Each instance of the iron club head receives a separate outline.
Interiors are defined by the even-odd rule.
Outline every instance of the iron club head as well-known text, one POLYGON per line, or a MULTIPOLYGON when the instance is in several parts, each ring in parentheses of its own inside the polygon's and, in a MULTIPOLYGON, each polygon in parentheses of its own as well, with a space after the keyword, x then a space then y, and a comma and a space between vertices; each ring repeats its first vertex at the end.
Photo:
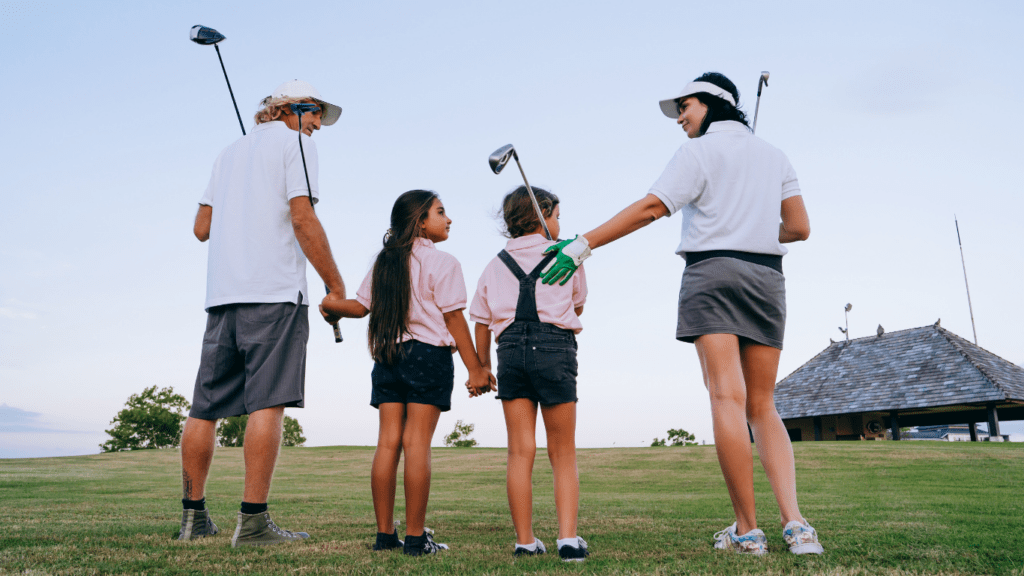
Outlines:
POLYGON ((226 37, 214 29, 200 25, 194 25, 190 31, 190 39, 194 42, 201 45, 211 45, 216 44, 226 39, 226 37))
POLYGON ((499 174, 514 155, 515 151, 513 144, 508 144, 494 151, 489 157, 489 163, 490 167, 495 174, 499 174))
POLYGON ((759 78, 757 96, 761 96, 762 86, 767 86, 770 73, 764 70, 759 78))

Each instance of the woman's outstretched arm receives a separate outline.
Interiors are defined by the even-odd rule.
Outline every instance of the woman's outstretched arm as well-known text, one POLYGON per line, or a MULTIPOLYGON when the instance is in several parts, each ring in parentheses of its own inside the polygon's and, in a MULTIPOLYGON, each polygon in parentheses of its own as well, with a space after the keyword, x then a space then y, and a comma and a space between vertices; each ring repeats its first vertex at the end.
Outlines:
POLYGON ((669 210, 659 198, 652 194, 647 194, 645 197, 628 206, 603 224, 584 235, 591 249, 595 249, 634 232, 658 219, 669 215, 669 210))

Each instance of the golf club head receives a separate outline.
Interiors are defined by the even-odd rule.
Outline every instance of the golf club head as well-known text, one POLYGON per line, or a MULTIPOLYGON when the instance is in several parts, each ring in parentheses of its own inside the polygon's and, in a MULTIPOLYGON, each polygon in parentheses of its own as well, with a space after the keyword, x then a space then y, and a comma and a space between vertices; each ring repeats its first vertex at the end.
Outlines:
POLYGON ((201 45, 211 45, 216 44, 226 39, 226 37, 214 29, 199 25, 194 25, 190 31, 190 39, 194 42, 201 45))
POLYGON ((768 86, 769 71, 763 71, 760 76, 759 79, 757 92, 757 96, 760 97, 762 90, 762 86, 768 86))
POLYGON ((491 154, 489 158, 489 163, 490 167, 495 174, 499 174, 515 153, 514 147, 511 143, 498 149, 491 154))
POLYGON ((767 86, 770 73, 767 71, 763 71, 761 74, 761 78, 765 85, 767 86))
POLYGON ((315 112, 320 110, 320 107, 318 105, 311 103, 290 103, 289 106, 293 113, 301 117, 302 114, 307 113, 315 112))

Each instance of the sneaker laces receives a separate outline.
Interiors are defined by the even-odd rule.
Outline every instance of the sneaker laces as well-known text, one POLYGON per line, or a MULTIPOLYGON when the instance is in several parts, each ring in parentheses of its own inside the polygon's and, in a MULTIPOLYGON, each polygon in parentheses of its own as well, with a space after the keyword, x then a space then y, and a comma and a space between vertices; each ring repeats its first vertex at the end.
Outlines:
POLYGON ((267 526, 274 532, 282 536, 291 538, 295 535, 290 531, 279 528, 271 518, 268 511, 264 515, 267 522, 267 526))

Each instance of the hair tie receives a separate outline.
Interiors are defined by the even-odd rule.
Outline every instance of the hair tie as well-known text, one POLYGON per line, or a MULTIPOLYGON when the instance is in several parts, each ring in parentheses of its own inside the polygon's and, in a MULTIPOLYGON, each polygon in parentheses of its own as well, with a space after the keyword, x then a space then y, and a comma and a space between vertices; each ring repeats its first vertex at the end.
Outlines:
POLYGON ((390 228, 388 228, 383 238, 384 245, 385 243, 386 245, 391 238, 392 238, 393 234, 393 230, 390 228))

